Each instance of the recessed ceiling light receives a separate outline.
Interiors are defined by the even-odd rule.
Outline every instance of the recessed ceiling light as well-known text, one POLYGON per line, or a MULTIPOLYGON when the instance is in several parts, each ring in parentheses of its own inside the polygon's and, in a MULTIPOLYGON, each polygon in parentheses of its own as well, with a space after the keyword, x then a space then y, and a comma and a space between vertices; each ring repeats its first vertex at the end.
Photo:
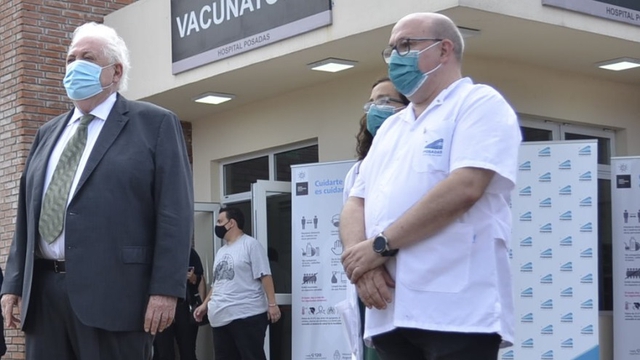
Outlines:
POLYGON ((323 60, 308 64, 307 66, 312 70, 318 71, 331 72, 333 73, 349 69, 354 67, 358 63, 355 61, 332 58, 328 58, 323 60))
POLYGON ((209 92, 209 93, 202 94, 194 98, 193 97, 193 101, 200 103, 217 105, 226 102, 235 98, 235 95, 230 94, 216 93, 209 92))
POLYGON ((603 69, 615 71, 620 71, 640 67, 640 60, 626 57, 622 58, 619 58, 602 62, 595 64, 599 67, 603 69))

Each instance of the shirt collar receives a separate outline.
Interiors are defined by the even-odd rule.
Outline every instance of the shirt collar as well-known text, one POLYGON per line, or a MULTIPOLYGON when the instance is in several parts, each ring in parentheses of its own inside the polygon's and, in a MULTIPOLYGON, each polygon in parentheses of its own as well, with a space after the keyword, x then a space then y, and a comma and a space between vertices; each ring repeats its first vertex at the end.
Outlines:
MULTIPOLYGON (((118 93, 114 92, 104 101, 92 110, 90 114, 95 116, 95 119, 99 119, 105 122, 114 105, 117 99, 117 94, 118 93)), ((71 125, 78 121, 84 115, 76 106, 67 126, 71 125)))
MULTIPOLYGON (((454 94, 456 89, 464 84, 473 84, 472 80, 468 77, 464 77, 455 81, 446 88, 439 93, 438 95, 422 114, 426 114, 430 109, 434 107, 442 104, 450 95, 454 94)), ((414 115, 413 103, 411 103, 403 110, 407 112, 404 119, 406 122, 413 123, 416 119, 414 115)))

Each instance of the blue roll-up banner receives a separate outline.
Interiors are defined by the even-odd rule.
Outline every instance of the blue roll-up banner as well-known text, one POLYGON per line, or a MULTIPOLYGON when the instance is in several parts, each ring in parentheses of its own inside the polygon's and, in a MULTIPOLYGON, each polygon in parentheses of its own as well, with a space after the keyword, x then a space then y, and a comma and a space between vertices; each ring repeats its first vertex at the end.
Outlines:
POLYGON ((504 360, 590 360, 599 358, 598 313, 598 226, 597 208, 598 204, 597 181, 597 141, 535 142, 523 144, 520 149, 517 184, 512 196, 512 210, 513 220, 511 249, 514 299, 515 303, 516 335, 513 347, 501 351, 499 359, 504 360))

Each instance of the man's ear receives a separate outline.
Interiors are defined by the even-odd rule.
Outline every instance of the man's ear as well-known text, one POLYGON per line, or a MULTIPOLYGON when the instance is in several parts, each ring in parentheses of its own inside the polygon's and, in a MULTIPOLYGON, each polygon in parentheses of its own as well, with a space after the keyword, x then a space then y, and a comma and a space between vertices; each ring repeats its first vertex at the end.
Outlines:
POLYGON ((455 48, 454 50, 455 45, 454 44, 451 40, 447 39, 443 39, 441 43, 441 57, 448 57, 453 56, 454 52, 455 48))
POLYGON ((114 73, 113 82, 116 83, 120 83, 123 73, 123 68, 122 64, 118 63, 114 64, 114 73))

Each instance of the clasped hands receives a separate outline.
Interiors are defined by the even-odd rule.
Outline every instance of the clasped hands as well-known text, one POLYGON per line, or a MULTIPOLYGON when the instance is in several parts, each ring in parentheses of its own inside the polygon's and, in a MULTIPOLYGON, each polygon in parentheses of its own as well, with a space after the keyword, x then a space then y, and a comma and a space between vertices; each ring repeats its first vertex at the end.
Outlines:
POLYGON ((356 287, 359 297, 368 308, 384 309, 388 303, 392 302, 391 288, 395 287, 395 283, 389 274, 384 265, 389 259, 373 251, 373 239, 368 239, 346 249, 342 255, 341 260, 347 276, 356 287))

